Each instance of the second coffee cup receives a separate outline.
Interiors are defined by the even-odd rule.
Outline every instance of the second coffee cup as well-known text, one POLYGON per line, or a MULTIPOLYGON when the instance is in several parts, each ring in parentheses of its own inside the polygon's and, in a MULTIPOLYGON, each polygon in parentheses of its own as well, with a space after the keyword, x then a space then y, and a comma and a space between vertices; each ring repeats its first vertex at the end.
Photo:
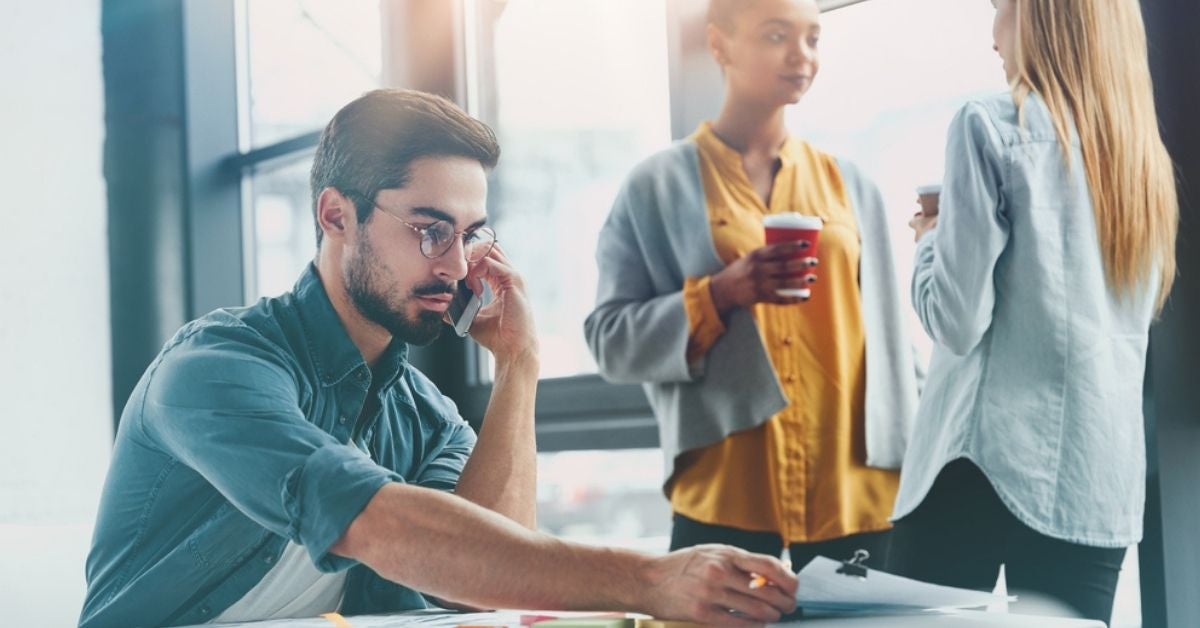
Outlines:
POLYGON ((917 187, 916 191, 918 195, 918 202, 921 207, 922 214, 927 217, 937 216, 939 210, 940 194, 943 186, 939 183, 933 183, 917 187))
MULTIPOLYGON (((800 259, 818 256, 819 237, 823 226, 823 220, 819 217, 793 213, 767 215, 763 220, 766 244, 770 245, 779 243, 803 241, 808 242, 809 246, 793 255, 790 259, 800 259)), ((776 291, 780 296, 807 298, 811 296, 811 289, 806 288, 781 288, 776 291)), ((814 272, 814 268, 806 268, 798 273, 798 276, 807 276, 814 272)))

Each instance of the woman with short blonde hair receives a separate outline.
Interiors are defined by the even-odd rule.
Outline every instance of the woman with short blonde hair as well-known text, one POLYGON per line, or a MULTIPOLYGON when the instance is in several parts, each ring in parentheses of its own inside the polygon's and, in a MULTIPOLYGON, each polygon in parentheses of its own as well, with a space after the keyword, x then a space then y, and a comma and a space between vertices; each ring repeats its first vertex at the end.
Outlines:
POLYGON ((967 104, 950 127, 940 213, 912 219, 919 243, 912 287, 914 306, 936 346, 898 494, 892 568, 911 576, 942 583, 991 589, 1003 563, 1009 591, 1032 591, 1056 598, 1086 617, 1108 621, 1125 548, 1141 539, 1145 476, 1142 386, 1149 327, 1168 296, 1174 276, 1178 207, 1172 166, 1159 134, 1140 9, 1136 0, 996 0, 994 37, 1011 89, 967 104))

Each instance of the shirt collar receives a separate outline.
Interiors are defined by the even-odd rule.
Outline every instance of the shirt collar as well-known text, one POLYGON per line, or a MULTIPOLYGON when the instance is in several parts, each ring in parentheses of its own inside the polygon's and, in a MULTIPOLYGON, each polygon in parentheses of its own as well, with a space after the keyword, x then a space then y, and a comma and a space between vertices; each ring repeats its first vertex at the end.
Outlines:
MULTIPOLYGON (((369 372, 361 353, 351 339, 331 302, 314 264, 310 263, 294 285, 293 292, 306 340, 318 376, 325 387, 334 385, 356 372, 364 373, 358 377, 363 377, 369 372)), ((381 389, 391 386, 406 367, 408 350, 407 343, 394 338, 382 356, 376 370, 383 379, 381 389)))
MULTIPOLYGON (((693 140, 715 161, 722 170, 729 169, 745 177, 741 153, 724 142, 713 130, 711 122, 703 121, 692 135, 693 140)), ((793 135, 789 133, 780 148, 779 156, 783 167, 792 167, 795 163, 795 151, 799 149, 798 141, 793 135)))

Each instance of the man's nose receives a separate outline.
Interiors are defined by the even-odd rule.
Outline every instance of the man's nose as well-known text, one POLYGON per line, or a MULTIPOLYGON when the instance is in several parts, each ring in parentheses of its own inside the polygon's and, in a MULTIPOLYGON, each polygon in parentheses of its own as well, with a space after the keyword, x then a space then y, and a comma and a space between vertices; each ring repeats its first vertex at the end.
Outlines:
POLYGON ((465 246, 461 237, 455 237, 451 247, 444 253, 434 260, 436 265, 435 271, 439 277, 445 280, 456 281, 464 279, 469 269, 469 264, 466 258, 465 246))

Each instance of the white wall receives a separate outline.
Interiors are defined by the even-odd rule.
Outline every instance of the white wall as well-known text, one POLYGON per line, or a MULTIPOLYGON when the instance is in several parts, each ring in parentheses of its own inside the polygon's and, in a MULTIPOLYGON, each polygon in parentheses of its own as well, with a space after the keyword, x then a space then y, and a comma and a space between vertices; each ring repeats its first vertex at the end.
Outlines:
POLYGON ((0 270, 0 603, 6 626, 74 626, 83 596, 83 562, 111 444, 111 376, 105 184, 102 177, 103 95, 101 60, 100 5, 99 0, 42 0, 6 3, 0 26, 0 131, 0 270))

